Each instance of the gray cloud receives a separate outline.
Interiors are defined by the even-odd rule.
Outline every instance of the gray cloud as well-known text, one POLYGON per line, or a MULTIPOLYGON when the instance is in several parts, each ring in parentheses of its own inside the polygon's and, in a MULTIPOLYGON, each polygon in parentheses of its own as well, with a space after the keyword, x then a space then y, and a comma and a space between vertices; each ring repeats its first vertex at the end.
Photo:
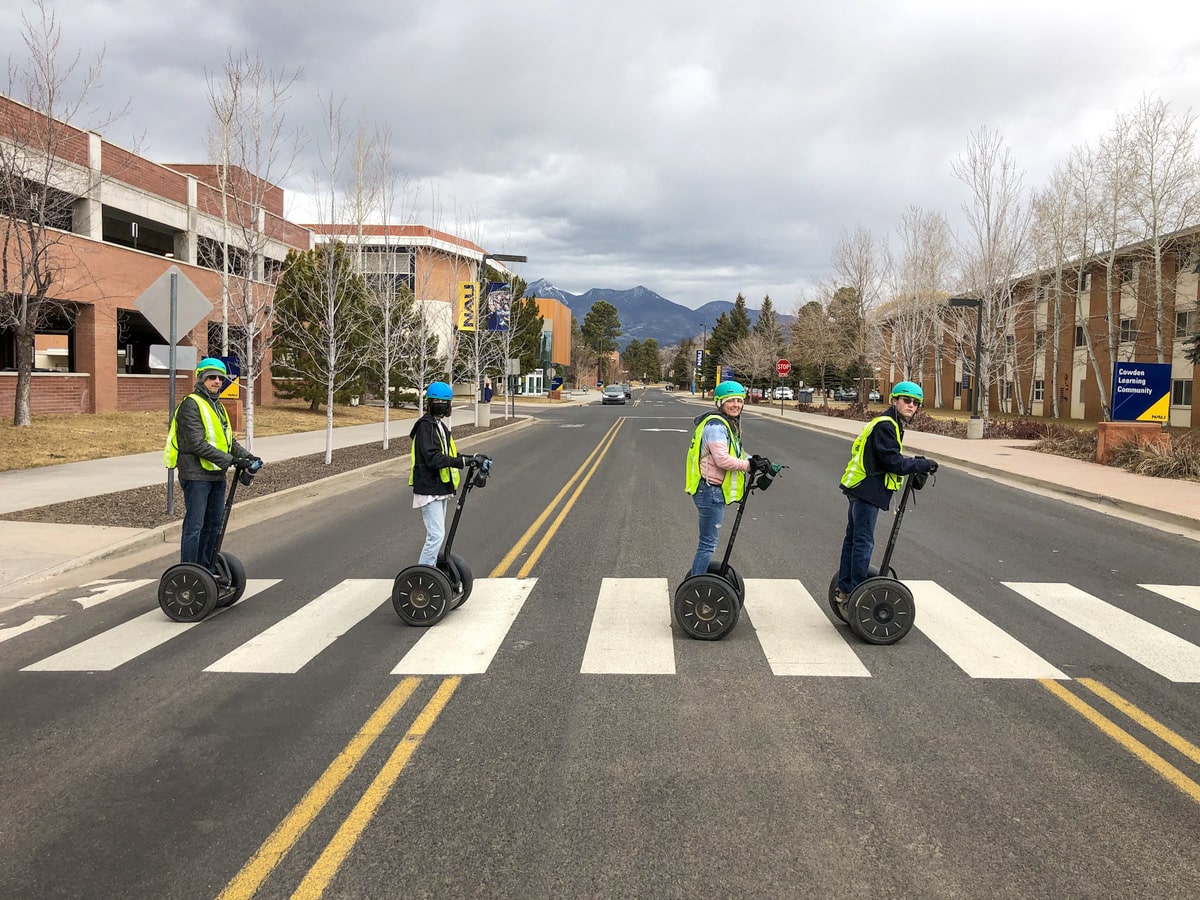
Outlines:
MULTIPOLYGON (((1144 93, 1155 92, 1185 109, 1200 88, 1200 42, 1175 3, 1147 0, 1131 15, 1127 4, 1103 0, 1089 4, 986 0, 974 3, 849 0, 843 4, 688 2, 462 0, 449 4, 290 0, 152 3, 147 0, 78 1, 58 6, 64 49, 106 50, 105 79, 92 104, 100 110, 130 105, 126 117, 104 133, 117 143, 136 144, 154 160, 203 159, 208 118, 204 73, 219 69, 229 49, 258 51, 275 69, 303 67, 291 112, 295 124, 317 130, 319 95, 344 97, 347 116, 392 127, 396 163, 423 188, 424 221, 467 234, 492 250, 528 254, 521 275, 548 278, 566 290, 643 285, 690 306, 743 293, 755 304, 767 293, 788 310, 805 286, 827 274, 830 247, 844 226, 889 233, 910 204, 943 211, 954 224, 965 196, 949 169, 971 132, 985 124, 1004 135, 1036 186, 1075 144, 1092 139, 1144 93)), ((313 162, 312 141, 285 185, 301 209, 313 162)), ((19 60, 15 10, 0 11, 0 51, 19 60)))

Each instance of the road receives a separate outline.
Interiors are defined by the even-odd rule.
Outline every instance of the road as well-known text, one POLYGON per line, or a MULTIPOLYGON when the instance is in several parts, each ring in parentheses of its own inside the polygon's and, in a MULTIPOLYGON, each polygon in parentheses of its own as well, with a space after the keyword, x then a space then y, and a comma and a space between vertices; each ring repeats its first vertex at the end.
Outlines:
POLYGON ((725 641, 692 641, 670 622, 670 598, 694 552, 696 513, 683 489, 683 460, 697 408, 664 392, 636 390, 632 405, 547 410, 536 423, 478 445, 497 461, 487 488, 471 493, 455 545, 478 579, 470 601, 429 630, 405 627, 388 602, 392 577, 416 557, 424 534, 404 477, 395 474, 231 535, 226 546, 245 562, 253 596, 193 627, 166 621, 154 601, 162 559, 21 608, 26 623, 0 622, 0 897, 733 897, 1195 896, 1200 888, 1200 601, 1193 543, 945 467, 906 516, 893 564, 917 596, 917 628, 895 646, 866 646, 833 620, 823 599, 844 530, 845 503, 835 487, 849 449, 845 441, 759 417, 747 419, 746 448, 790 466, 770 490, 749 498, 733 560, 748 581, 745 616, 725 641))

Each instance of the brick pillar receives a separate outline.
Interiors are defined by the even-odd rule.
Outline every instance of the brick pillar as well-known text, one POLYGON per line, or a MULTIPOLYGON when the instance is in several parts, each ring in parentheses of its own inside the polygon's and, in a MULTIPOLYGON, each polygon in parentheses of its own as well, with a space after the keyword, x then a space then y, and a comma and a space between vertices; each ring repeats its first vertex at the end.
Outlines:
POLYGON ((79 305, 75 322, 75 364, 77 372, 88 376, 87 411, 92 413, 114 411, 117 406, 116 326, 114 313, 99 313, 94 305, 79 305))

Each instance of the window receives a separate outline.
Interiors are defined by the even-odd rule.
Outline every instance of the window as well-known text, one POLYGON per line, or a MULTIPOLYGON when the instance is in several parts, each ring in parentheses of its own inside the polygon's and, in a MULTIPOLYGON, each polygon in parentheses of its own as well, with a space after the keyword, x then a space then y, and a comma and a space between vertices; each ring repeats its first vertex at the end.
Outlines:
POLYGON ((1191 310, 1177 311, 1175 319, 1175 334, 1176 338, 1186 338, 1191 336, 1195 329, 1196 325, 1196 309, 1191 310))
POLYGON ((1193 380, 1172 379, 1171 402, 1171 406, 1191 406, 1193 397, 1193 380))
POLYGON ((1120 342, 1124 343, 1136 341, 1137 336, 1136 321, 1131 318, 1123 318, 1120 322, 1120 342))
POLYGON ((1045 330, 1039 330, 1035 332, 1035 353, 1044 350, 1046 343, 1046 334, 1045 330))
POLYGON ((1010 334, 1005 336, 1005 346, 1006 352, 1010 355, 1014 352, 1015 346, 1015 336, 1010 334))
POLYGON ((1077 325, 1075 329, 1075 339, 1074 346, 1077 348, 1086 346, 1086 342, 1084 328, 1082 325, 1077 325))
POLYGON ((1033 381, 1032 396, 1032 401, 1037 402, 1042 402, 1044 399, 1045 381, 1041 379, 1036 379, 1033 381))
POLYGON ((960 398, 962 394, 962 385, 961 380, 956 380, 954 386, 954 398, 960 398))
POLYGON ((1078 290, 1082 292, 1090 290, 1091 273, 1088 271, 1082 271, 1079 275, 1078 290))
POLYGON ((1200 241, 1181 246, 1178 252, 1178 268, 1180 273, 1187 273, 1200 274, 1200 241))
POLYGON ((1134 281, 1136 268, 1135 263, 1132 259, 1127 258, 1120 261, 1119 265, 1120 279, 1123 284, 1134 281))

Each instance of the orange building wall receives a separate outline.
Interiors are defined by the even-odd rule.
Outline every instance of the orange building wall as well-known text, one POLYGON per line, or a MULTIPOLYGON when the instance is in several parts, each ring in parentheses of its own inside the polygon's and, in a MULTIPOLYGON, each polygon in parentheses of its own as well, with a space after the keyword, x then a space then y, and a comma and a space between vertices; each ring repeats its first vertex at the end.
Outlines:
POLYGON ((539 312, 545 322, 552 325, 551 361, 553 365, 567 367, 571 366, 571 324, 572 316, 570 308, 554 298, 535 298, 539 312))

